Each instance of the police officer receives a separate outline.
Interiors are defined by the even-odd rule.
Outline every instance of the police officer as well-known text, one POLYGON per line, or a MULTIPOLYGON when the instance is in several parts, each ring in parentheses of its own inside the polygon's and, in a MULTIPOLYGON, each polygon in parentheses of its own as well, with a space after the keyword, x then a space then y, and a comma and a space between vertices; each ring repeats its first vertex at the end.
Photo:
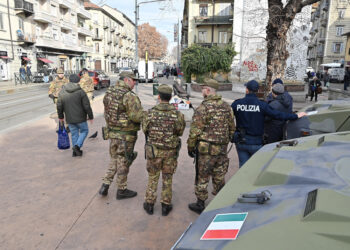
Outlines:
POLYGON ((69 81, 67 78, 65 78, 63 69, 61 68, 60 67, 57 71, 57 76, 55 80, 51 82, 48 93, 50 98, 52 98, 55 104, 57 103, 57 100, 60 90, 61 92, 62 86, 66 85, 69 81))
POLYGON ((210 177, 212 177, 213 189, 213 194, 216 195, 225 184, 225 175, 227 172, 229 164, 229 160, 227 156, 227 147, 235 130, 233 113, 230 105, 223 101, 221 96, 215 93, 219 86, 218 82, 212 79, 205 79, 202 89, 204 100, 196 110, 193 116, 188 141, 187 139, 188 149, 188 153, 190 157, 196 157, 196 169, 195 194, 197 198, 197 202, 188 204, 189 209, 199 214, 205 209, 205 201, 208 197, 208 193, 207 189, 210 177))
POLYGON ((167 216, 172 209, 172 178, 177 166, 177 159, 181 144, 180 136, 182 136, 185 126, 184 116, 181 112, 177 111, 173 105, 169 104, 172 94, 172 88, 165 84, 161 84, 158 89, 159 94, 158 97, 159 104, 155 106, 146 113, 143 119, 142 128, 146 136, 146 142, 145 149, 147 161, 148 180, 148 184, 145 197, 145 201, 143 207, 148 214, 153 214, 154 203, 155 203, 157 196, 157 188, 161 171, 163 181, 161 197, 162 211, 162 216, 167 216))
POLYGON ((135 159, 138 153, 133 151, 137 137, 137 131, 140 130, 140 125, 143 115, 143 111, 139 97, 132 91, 136 83, 137 77, 131 72, 124 71, 120 75, 120 80, 113 86, 108 89, 103 100, 105 111, 104 113, 108 131, 107 136, 110 140, 110 145, 109 149, 110 155, 110 162, 108 170, 103 180, 103 183, 98 193, 103 196, 107 195, 109 187, 112 182, 115 175, 117 172, 117 184, 118 188, 116 196, 118 200, 127 198, 131 198, 137 195, 137 192, 127 189, 127 176, 129 172, 129 167, 135 159))
POLYGON ((89 76, 88 71, 86 68, 84 68, 81 73, 81 79, 79 84, 82 89, 84 90, 88 97, 91 103, 92 99, 93 101, 94 86, 92 78, 89 76))
POLYGON ((233 110, 236 120, 236 131, 234 135, 233 141, 235 144, 239 159, 239 166, 242 167, 245 162, 256 152, 262 147, 263 141, 264 126, 265 116, 269 116, 277 120, 295 120, 307 114, 302 112, 297 115, 296 114, 284 113, 273 109, 266 103, 259 100, 256 95, 260 85, 254 79, 245 84, 246 88, 246 96, 233 102, 231 106, 233 110))

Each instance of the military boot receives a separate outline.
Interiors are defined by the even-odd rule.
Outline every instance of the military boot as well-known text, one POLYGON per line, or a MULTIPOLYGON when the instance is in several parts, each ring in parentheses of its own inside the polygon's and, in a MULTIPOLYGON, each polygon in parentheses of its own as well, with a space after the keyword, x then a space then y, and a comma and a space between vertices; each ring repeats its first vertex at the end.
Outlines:
POLYGON ((153 214, 154 204, 149 203, 145 202, 144 201, 143 206, 144 210, 150 215, 151 215, 153 214))
POLYGON ((109 185, 104 183, 103 183, 99 191, 99 194, 103 196, 106 196, 108 193, 109 185))
POLYGON ((162 202, 162 216, 167 216, 170 212, 172 209, 173 208, 171 204, 170 205, 166 204, 163 204, 162 202))
POLYGON ((196 203, 191 203, 188 205, 189 209, 199 214, 201 214, 201 213, 205 208, 205 201, 203 201, 199 199, 198 198, 196 203))
POLYGON ((137 192, 127 189, 123 190, 119 189, 117 190, 116 199, 118 200, 130 198, 135 197, 137 194, 137 192))

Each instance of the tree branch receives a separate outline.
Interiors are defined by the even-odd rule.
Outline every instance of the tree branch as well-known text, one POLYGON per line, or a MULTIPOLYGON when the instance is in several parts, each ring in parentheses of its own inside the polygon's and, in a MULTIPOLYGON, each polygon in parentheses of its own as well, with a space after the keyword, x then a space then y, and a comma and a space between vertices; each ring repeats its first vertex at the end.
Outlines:
POLYGON ((320 1, 321 0, 304 0, 301 4, 301 6, 302 8, 308 5, 310 5, 320 1))

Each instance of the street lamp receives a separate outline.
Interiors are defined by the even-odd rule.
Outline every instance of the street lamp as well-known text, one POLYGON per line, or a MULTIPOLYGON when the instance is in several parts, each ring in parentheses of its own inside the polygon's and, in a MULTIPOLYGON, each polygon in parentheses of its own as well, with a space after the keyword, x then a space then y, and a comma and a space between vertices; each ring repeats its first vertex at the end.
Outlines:
POLYGON ((138 64, 138 35, 137 31, 139 15, 139 6, 142 4, 144 4, 156 2, 162 2, 167 0, 155 0, 140 2, 138 4, 138 0, 135 0, 135 58, 136 68, 138 64))

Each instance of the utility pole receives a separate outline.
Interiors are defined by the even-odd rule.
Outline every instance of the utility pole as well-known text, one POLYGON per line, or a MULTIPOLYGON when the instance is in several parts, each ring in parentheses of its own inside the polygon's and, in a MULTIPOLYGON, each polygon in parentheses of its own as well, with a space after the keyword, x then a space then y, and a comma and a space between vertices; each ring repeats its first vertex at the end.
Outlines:
POLYGON ((179 26, 180 28, 179 23, 179 18, 178 18, 177 33, 177 65, 179 68, 180 64, 180 55, 179 40, 179 26))

